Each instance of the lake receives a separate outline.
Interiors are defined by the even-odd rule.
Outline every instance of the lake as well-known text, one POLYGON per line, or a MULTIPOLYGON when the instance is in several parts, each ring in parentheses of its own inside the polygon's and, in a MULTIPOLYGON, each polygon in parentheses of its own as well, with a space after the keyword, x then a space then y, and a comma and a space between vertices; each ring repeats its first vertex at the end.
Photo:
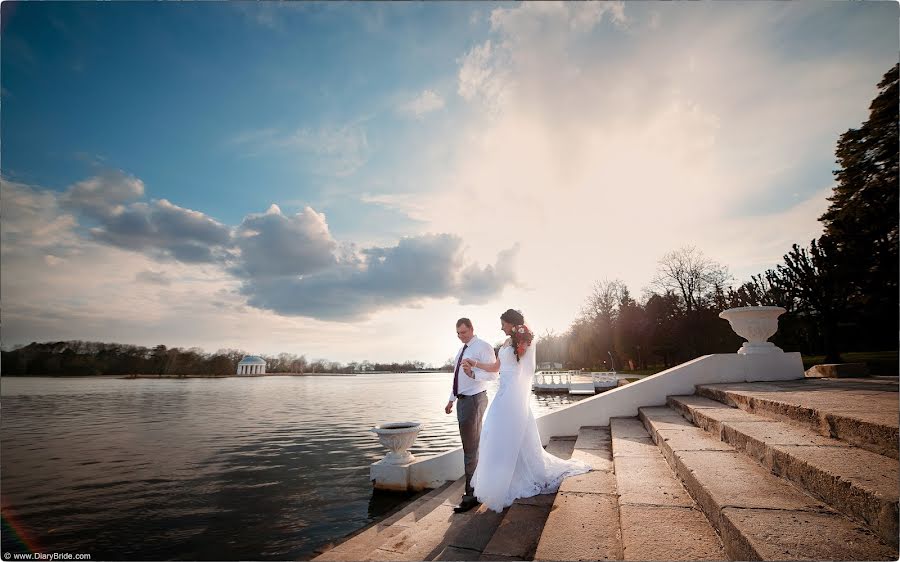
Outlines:
MULTIPOLYGON (((388 421, 419 421, 425 426, 410 452, 427 456, 460 446, 456 416, 443 411, 452 381, 451 373, 433 374, 371 374, 352 377, 273 376, 213 379, 149 379, 13 377, 0 378, 0 463, 3 552, 88 553, 94 559, 288 560, 310 558, 317 547, 366 525, 398 504, 402 496, 374 492, 368 477, 369 465, 387 453, 369 428, 388 421)), ((585 397, 562 395, 532 395, 532 407, 536 416, 585 397)))

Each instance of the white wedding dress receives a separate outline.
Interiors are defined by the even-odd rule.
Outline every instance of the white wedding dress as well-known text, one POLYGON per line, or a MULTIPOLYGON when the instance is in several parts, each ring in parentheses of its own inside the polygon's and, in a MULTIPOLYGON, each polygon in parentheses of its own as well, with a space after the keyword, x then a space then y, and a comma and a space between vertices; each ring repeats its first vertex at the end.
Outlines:
POLYGON ((535 347, 532 343, 518 363, 512 346, 502 346, 498 354, 500 361, 499 388, 486 413, 479 442, 479 460, 472 479, 474 494, 486 507, 498 512, 511 505, 515 499, 531 497, 538 494, 555 492, 566 477, 590 471, 589 464, 578 461, 561 459, 543 450, 536 422, 530 407, 531 389, 535 366, 535 347))

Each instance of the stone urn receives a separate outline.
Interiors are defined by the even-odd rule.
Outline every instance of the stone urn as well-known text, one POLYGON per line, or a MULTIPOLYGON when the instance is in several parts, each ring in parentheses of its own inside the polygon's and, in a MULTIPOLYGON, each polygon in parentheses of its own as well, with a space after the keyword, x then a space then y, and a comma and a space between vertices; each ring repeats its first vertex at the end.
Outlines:
POLYGON ((784 308, 775 306, 752 306, 727 309, 719 314, 720 318, 727 320, 736 334, 747 340, 737 352, 742 355, 753 354, 783 353, 783 350, 767 340, 777 332, 778 326, 778 317, 786 311, 784 308))
POLYGON ((393 422, 379 425, 370 430, 378 435, 380 441, 390 452, 380 461, 375 464, 401 465, 411 463, 415 458, 408 450, 412 445, 423 426, 419 423, 411 422, 393 422))

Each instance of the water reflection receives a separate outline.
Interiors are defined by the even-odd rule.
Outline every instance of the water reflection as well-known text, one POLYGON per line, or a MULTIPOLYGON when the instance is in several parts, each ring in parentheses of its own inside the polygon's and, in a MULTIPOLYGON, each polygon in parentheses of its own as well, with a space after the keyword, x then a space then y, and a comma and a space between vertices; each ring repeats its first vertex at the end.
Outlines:
MULTIPOLYGON (((396 506, 396 494, 374 494, 368 478, 369 465, 386 453, 369 428, 386 421, 419 421, 425 425, 411 451, 417 455, 431 455, 460 446, 455 414, 444 414, 450 380, 448 374, 408 374, 347 377, 260 377, 256 378, 132 380, 80 378, 3 378, 1 387, 3 414, 0 424, 3 528, 2 550, 22 553, 21 540, 35 551, 91 553, 94 559, 308 559, 316 547, 361 527, 396 506)), ((531 404, 537 415, 574 401, 566 395, 535 395, 531 404)))

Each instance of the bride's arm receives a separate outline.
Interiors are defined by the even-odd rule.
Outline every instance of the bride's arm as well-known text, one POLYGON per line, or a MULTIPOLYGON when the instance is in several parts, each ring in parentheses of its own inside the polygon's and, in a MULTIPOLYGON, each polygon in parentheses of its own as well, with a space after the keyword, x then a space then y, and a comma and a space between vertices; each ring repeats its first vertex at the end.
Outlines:
POLYGON ((477 361, 471 359, 467 359, 463 361, 471 366, 471 367, 483 370, 489 372, 498 372, 500 368, 500 363, 499 359, 495 359, 493 362, 477 361))
POLYGON ((493 362, 489 363, 477 361, 474 362, 473 367, 486 371, 491 372, 498 372, 500 368, 500 363, 499 358, 493 362))

